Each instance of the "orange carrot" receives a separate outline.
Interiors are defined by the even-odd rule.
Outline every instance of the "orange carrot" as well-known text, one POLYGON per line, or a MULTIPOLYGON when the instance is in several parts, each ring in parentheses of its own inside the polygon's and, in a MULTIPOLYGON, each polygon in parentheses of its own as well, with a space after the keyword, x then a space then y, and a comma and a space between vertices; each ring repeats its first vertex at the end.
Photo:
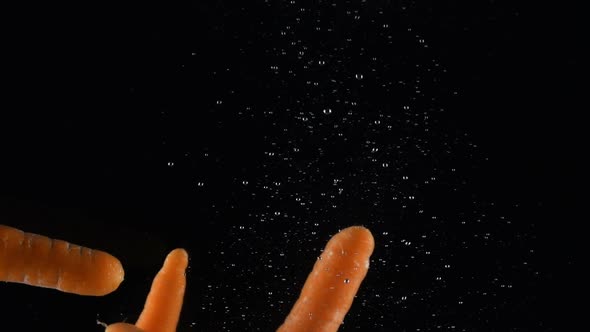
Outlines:
POLYGON ((182 307, 184 294, 186 286, 186 278, 185 273, 188 263, 188 253, 183 249, 176 249, 169 253, 164 262, 163 266, 154 279, 151 289, 147 297, 144 308, 135 326, 130 324, 122 323, 110 324, 104 332, 175 332, 179 319, 182 307))
POLYGON ((105 332, 145 332, 144 330, 140 329, 134 325, 132 324, 125 323, 119 322, 121 323, 115 323, 110 325, 106 327, 105 332))
POLYGON ((176 249, 168 254, 162 268, 155 277, 145 303, 144 308, 135 326, 148 332, 175 332, 182 307, 186 284, 186 278, 185 273, 188 263, 188 253, 183 249, 176 249))
POLYGON ((284 323, 278 328, 277 332, 333 332, 337 331, 350 307, 363 279, 367 273, 369 265, 369 260, 374 248, 374 240, 370 231, 362 226, 352 226, 341 231, 330 239, 306 281, 299 297, 284 323))
POLYGON ((22 283, 34 286, 56 289, 65 292, 82 295, 99 296, 108 294, 116 290, 124 278, 124 271, 119 260, 106 252, 91 249, 60 240, 26 232, 4 225, 0 225, 0 281, 22 283))

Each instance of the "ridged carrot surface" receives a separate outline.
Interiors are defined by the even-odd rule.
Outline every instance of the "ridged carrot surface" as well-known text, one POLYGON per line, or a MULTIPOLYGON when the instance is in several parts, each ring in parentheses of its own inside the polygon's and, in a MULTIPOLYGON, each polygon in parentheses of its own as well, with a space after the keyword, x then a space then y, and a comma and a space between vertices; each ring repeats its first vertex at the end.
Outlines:
POLYGON ((24 232, 12 227, 0 225, 0 280, 10 282, 22 283, 34 286, 56 289, 65 292, 82 295, 99 296, 109 294, 118 288, 124 278, 124 270, 119 260, 113 256, 105 252, 84 247, 61 240, 49 238, 45 236, 24 232))

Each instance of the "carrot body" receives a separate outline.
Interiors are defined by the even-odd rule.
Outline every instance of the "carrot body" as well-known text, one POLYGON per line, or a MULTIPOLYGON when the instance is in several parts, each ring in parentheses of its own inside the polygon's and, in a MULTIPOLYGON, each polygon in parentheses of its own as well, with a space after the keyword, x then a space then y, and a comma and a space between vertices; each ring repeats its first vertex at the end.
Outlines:
POLYGON ((186 287, 186 278, 185 273, 188 263, 188 253, 183 249, 176 249, 169 253, 164 262, 163 266, 154 279, 151 289, 147 297, 144 308, 140 316, 135 325, 139 328, 147 332, 175 332, 179 319, 186 287))
POLYGON ((185 273, 188 263, 188 253, 183 249, 175 249, 167 255, 162 268, 155 277, 145 303, 144 308, 138 320, 135 325, 121 322, 112 324, 106 327, 105 332, 175 332, 179 319, 186 287, 186 278, 185 273))
POLYGON ((105 332, 145 332, 144 330, 140 329, 134 325, 126 323, 121 322, 119 323, 115 323, 110 325, 106 327, 105 332))
POLYGON ((278 328, 277 332, 333 332, 337 331, 350 307, 363 279, 367 273, 369 265, 369 260, 374 248, 374 239, 369 230, 360 226, 352 226, 341 231, 330 239, 307 279, 299 297, 284 323, 278 328))
POLYGON ((117 289, 124 277, 124 271, 119 260, 108 253, 83 247, 64 241, 26 232, 4 225, 0 225, 0 280, 56 289, 65 292, 82 295, 99 296, 105 295, 117 289))

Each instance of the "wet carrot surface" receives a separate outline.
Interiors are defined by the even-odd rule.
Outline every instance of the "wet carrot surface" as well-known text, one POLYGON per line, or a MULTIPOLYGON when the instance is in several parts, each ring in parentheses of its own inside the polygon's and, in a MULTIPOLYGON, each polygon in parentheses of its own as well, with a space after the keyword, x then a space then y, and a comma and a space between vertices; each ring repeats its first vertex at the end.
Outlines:
MULTIPOLYGON (((105 295, 116 289, 123 280, 124 274, 121 264, 116 258, 103 251, 90 249, 63 241, 21 231, 5 225, 0 225, 0 280, 5 281, 23 283, 34 286, 53 288, 63 291, 83 295, 105 295)), ((316 262, 304 285, 299 297, 283 324, 278 328, 277 332, 335 332, 340 327, 369 268, 369 260, 374 248, 374 240, 369 230, 361 226, 352 226, 341 231, 330 239, 321 255, 316 262)), ((106 326, 105 332, 175 332, 177 327, 183 303, 186 286, 185 272, 188 264, 188 253, 183 249, 175 249, 168 254, 160 270, 154 279, 143 310, 135 324, 123 323, 116 323, 106 326)))
POLYGON ((113 256, 103 251, 91 249, 64 241, 22 231, 12 227, 0 225, 0 280, 10 282, 22 283, 28 285, 55 289, 65 292, 82 295, 99 296, 109 294, 118 288, 124 278, 124 270, 119 260, 113 256))
POLYGON ((168 254, 161 269, 155 277, 145 303, 144 309, 135 325, 124 323, 117 323, 109 325, 104 332, 135 332, 139 331, 150 332, 175 332, 178 323, 183 302, 186 285, 186 278, 185 273, 188 263, 188 253, 183 249, 175 249, 168 254))
POLYGON ((374 249, 374 239, 369 230, 360 226, 352 226, 341 231, 332 237, 327 244, 323 252, 316 262, 306 281, 299 297, 284 323, 279 327, 278 332, 332 332, 337 331, 351 306, 354 298, 361 284, 367 273, 369 265, 369 259, 374 249))

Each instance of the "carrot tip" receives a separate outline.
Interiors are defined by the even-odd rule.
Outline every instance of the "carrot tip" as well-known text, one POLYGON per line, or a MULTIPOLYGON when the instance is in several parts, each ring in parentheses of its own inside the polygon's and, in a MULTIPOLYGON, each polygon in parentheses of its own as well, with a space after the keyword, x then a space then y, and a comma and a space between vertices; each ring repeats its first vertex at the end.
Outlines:
POLYGON ((107 326, 105 330, 105 332, 144 332, 143 330, 131 324, 125 323, 119 322, 121 323, 115 323, 107 326))
POLYGON ((346 314, 350 308, 360 286, 368 271, 370 257, 374 249, 374 240, 370 231, 362 226, 351 226, 340 231, 329 240, 320 258, 315 264, 305 283, 298 299, 283 324, 276 332, 299 331, 317 331, 334 332, 338 330, 346 314))
POLYGON ((188 254, 186 250, 182 248, 177 248, 170 252, 167 256, 164 263, 164 266, 174 266, 178 269, 180 269, 184 270, 187 268, 188 264, 188 254))

